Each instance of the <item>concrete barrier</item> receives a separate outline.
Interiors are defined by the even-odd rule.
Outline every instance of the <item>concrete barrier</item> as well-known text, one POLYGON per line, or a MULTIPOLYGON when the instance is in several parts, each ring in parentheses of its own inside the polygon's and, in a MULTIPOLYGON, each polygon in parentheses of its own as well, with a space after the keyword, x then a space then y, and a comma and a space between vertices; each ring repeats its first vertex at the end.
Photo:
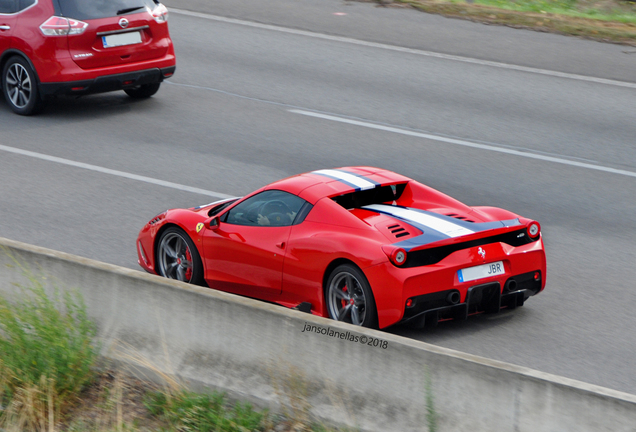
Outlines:
POLYGON ((290 397, 306 395, 312 414, 320 418, 370 431, 427 431, 427 396, 433 396, 439 431, 467 432, 492 431, 530 432, 547 431, 636 431, 636 396, 367 329, 359 328, 257 301, 164 279, 148 274, 0 238, 0 292, 11 295, 17 290, 14 284, 27 284, 25 276, 13 258, 27 267, 50 287, 78 289, 83 294, 90 318, 97 324, 104 357, 122 360, 122 351, 111 349, 115 345, 126 345, 154 363, 164 372, 173 373, 194 384, 225 390, 231 396, 275 407, 290 397))

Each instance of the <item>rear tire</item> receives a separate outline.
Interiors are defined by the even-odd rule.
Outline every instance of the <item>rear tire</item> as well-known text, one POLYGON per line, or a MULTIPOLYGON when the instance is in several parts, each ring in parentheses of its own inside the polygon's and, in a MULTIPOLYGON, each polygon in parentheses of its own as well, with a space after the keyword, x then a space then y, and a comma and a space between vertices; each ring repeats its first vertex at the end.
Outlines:
POLYGON ((137 86, 132 88, 124 89, 127 95, 132 98, 139 99, 143 99, 148 98, 156 94, 160 87, 160 83, 154 83, 152 84, 146 84, 137 86))
POLYGON ((5 65, 2 72, 2 89, 6 100, 11 110, 17 114, 27 116, 35 114, 41 111, 46 103, 40 98, 38 86, 38 80, 36 75, 29 63, 23 57, 15 56, 9 59, 5 65))
POLYGON ((334 269, 331 273, 327 281, 326 287, 326 299, 327 307, 330 318, 360 326, 375 328, 377 327, 377 312, 372 290, 364 274, 356 266, 349 264, 342 264, 334 269))

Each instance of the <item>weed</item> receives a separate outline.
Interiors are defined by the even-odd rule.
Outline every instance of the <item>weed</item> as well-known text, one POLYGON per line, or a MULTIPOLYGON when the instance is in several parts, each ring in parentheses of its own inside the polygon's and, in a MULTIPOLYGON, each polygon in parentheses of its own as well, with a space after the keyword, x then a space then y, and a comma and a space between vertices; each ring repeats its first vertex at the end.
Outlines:
MULTIPOLYGON (((311 405, 308 399, 309 395, 310 383, 302 371, 295 366, 283 360, 270 364, 268 371, 272 386, 280 404, 281 416, 278 427, 284 427, 284 431, 297 432, 354 432, 358 429, 346 428, 334 428, 323 423, 311 415, 311 405)), ((345 408, 349 408, 334 384, 327 381, 325 385, 328 397, 333 405, 345 408)), ((353 420, 353 411, 344 412, 353 420)))
POLYGON ((106 371, 101 374, 98 380, 82 393, 83 400, 80 406, 76 407, 69 413, 72 420, 65 430, 69 432, 135 432, 148 429, 142 429, 138 427, 139 420, 144 420, 144 423, 148 423, 148 418, 139 410, 142 391, 140 391, 139 382, 118 372, 112 372, 106 371))
POLYGON ((95 334, 95 327, 88 319, 81 295, 76 292, 66 292, 61 296, 57 290, 50 298, 46 293, 42 280, 20 265, 30 285, 26 287, 19 286, 20 294, 15 302, 0 295, 0 406, 8 407, 0 415, 0 424, 10 431, 10 424, 22 425, 18 430, 46 430, 45 425, 52 427, 54 419, 93 377, 92 369, 97 353, 92 341, 95 334))
POLYGON ((254 410, 250 404, 244 403, 237 403, 233 406, 227 405, 224 395, 220 393, 198 394, 184 390, 168 398, 164 392, 148 392, 145 404, 151 413, 165 419, 174 429, 201 432, 215 431, 234 432, 261 431, 265 430, 264 424, 269 413, 254 410))
POLYGON ((438 428, 438 415, 435 409, 434 402, 434 396, 433 391, 432 380, 430 371, 427 366, 425 369, 425 391, 426 413, 426 417, 428 428, 428 432, 437 432, 438 428))
POLYGON ((290 426, 290 430, 301 432, 305 432, 311 430, 310 412, 311 407, 308 401, 308 393, 309 383, 301 371, 293 365, 284 362, 273 365, 269 368, 269 373, 272 385, 281 405, 281 413, 287 420, 290 426))

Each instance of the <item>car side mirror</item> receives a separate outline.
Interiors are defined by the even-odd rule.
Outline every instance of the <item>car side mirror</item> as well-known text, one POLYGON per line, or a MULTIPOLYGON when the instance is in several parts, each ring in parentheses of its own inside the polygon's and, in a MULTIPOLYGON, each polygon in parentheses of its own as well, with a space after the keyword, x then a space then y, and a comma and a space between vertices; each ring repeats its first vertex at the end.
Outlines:
POLYGON ((220 219, 219 217, 215 217, 210 220, 208 225, 211 230, 217 230, 219 227, 220 223, 220 219))

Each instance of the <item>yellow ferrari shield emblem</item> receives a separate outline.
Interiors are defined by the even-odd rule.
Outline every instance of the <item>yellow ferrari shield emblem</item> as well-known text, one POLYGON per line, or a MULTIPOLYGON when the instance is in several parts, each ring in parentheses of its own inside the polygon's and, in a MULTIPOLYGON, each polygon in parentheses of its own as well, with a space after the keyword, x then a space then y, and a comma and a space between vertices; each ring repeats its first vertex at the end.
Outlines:
POLYGON ((205 224, 201 222, 197 224, 196 228, 196 232, 198 233, 203 229, 204 225, 205 224))

